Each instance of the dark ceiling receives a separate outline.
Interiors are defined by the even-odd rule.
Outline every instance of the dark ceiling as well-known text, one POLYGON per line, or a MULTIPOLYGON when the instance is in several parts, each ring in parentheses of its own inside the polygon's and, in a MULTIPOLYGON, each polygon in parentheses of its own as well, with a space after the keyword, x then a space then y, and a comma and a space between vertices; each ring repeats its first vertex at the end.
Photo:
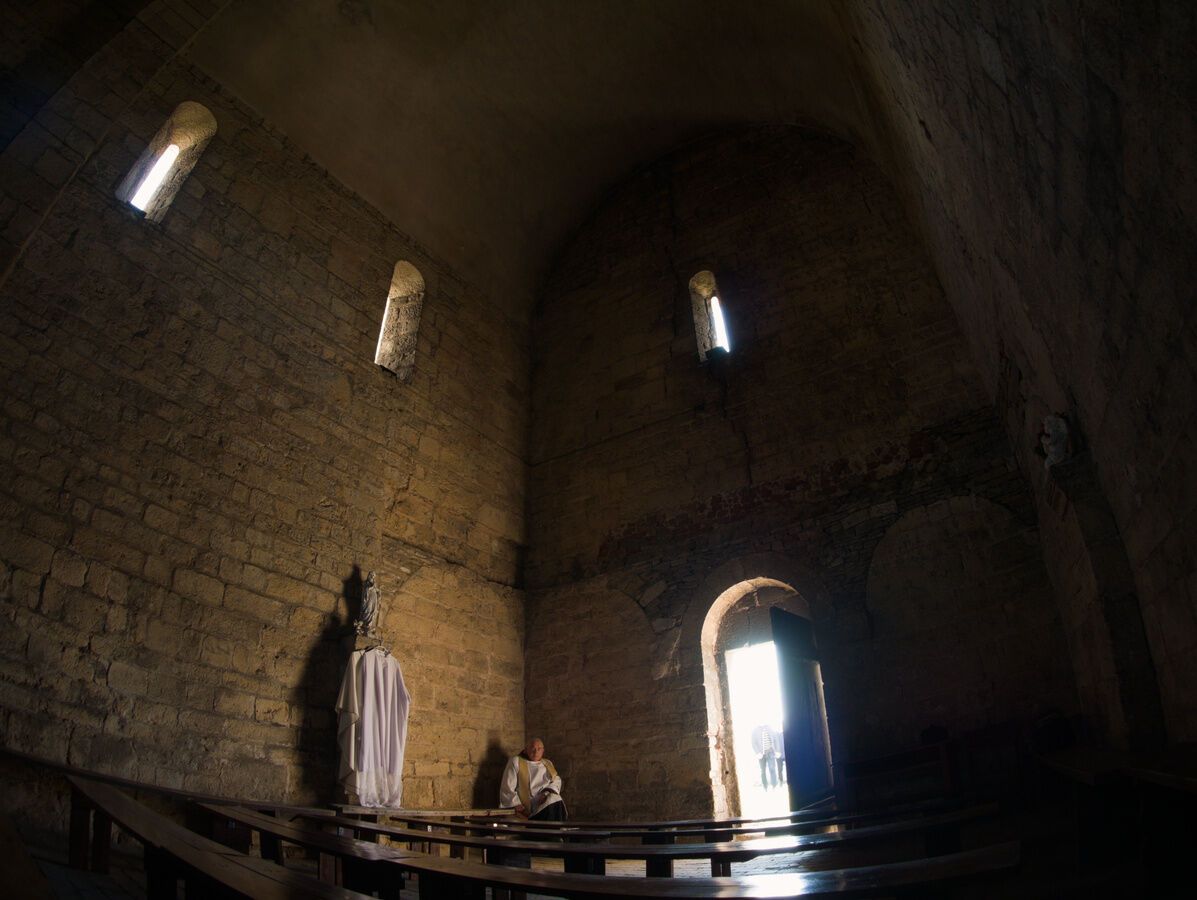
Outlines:
POLYGON ((372 202, 401 228, 495 296, 519 309, 553 255, 607 187, 682 141, 719 128, 769 122, 806 122, 853 138, 864 122, 834 1, 763 0, 749 4, 706 0, 514 0, 454 3, 399 0, 237 0, 204 31, 188 52, 202 68, 274 124, 346 185, 372 202))

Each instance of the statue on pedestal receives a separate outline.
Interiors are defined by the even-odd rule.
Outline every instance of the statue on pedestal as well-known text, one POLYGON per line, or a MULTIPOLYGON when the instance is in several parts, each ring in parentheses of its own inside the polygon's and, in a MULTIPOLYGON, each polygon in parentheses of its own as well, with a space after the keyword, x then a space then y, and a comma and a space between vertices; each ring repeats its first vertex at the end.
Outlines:
POLYGON ((363 586, 360 611, 354 623, 355 634, 371 636, 376 635, 380 604, 380 590, 377 584, 375 572, 370 570, 363 586))

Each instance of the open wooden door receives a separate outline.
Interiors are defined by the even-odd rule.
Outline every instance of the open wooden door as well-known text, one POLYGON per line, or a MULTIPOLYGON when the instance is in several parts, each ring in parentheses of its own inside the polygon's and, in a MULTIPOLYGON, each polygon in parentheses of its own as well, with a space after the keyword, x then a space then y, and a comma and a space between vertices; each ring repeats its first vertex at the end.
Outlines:
POLYGON ((772 606, 770 618, 777 654, 783 706, 783 742, 785 753, 787 781, 791 810, 827 797, 833 790, 829 739, 821 675, 811 621, 772 606))

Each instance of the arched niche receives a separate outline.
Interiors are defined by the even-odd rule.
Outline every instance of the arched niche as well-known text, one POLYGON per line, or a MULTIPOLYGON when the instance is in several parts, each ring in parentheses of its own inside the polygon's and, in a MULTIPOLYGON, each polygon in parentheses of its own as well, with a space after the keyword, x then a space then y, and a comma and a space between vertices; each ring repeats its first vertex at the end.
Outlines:
POLYGON ((118 198, 144 212, 145 218, 151 221, 161 220, 179 190, 217 130, 217 121, 209 109, 198 102, 184 101, 178 105, 147 146, 115 192, 118 198))
POLYGON ((419 328, 425 292, 425 281, 418 269, 412 263, 401 259, 395 265, 376 348, 375 363, 393 373, 403 382, 410 380, 414 368, 419 328))

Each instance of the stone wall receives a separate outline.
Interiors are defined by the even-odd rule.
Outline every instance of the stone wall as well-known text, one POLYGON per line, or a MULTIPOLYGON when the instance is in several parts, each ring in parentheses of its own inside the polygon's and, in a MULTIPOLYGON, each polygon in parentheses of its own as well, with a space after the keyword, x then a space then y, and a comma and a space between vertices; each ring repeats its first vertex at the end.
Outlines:
MULTIPOLYGON (((1197 97, 1191 58, 1197 35, 1197 12, 1191 4, 1130 4, 1111 2, 943 3, 929 1, 899 4, 861 2, 840 7, 860 49, 861 96, 871 98, 878 150, 909 202, 985 381, 997 395, 1017 453, 1034 484, 1043 516, 1060 515, 1054 487, 1032 454, 1043 413, 1067 413, 1089 452, 1130 569, 1145 645, 1134 664, 1137 684, 1109 682, 1120 661, 1106 626, 1091 628, 1095 616, 1110 618, 1095 587, 1075 603, 1083 681, 1109 685, 1088 706, 1094 723, 1110 723, 1097 737, 1117 743, 1158 742, 1160 729, 1149 724, 1128 734, 1116 694, 1125 689, 1149 706, 1159 694, 1169 738, 1184 741, 1197 737, 1197 494, 1191 470, 1197 439, 1197 336, 1191 286, 1197 276, 1193 115, 1197 97), (1002 391, 1010 368, 1017 372, 1018 392, 1002 391)), ((1049 562, 1059 585, 1081 585, 1100 556, 1082 548, 1049 562)), ((1077 546, 1074 538, 1053 542, 1062 550, 1077 546)))
POLYGON ((401 661, 413 700, 404 799, 417 804, 491 802, 499 759, 523 741, 523 609, 517 582, 523 533, 528 323, 506 312, 518 305, 465 282, 176 54, 189 32, 157 2, 69 79, 2 155, 7 264, 0 292, 0 364, 4 367, 0 563, 4 624, 0 645, 0 728, 7 748, 161 784, 239 795, 299 799, 332 798, 335 695, 361 576, 376 567, 383 591, 385 641, 401 661), (215 114, 219 130, 160 223, 150 223, 114 196, 115 187, 168 115, 183 99, 203 103, 215 114), (428 284, 413 376, 406 385, 371 362, 392 272, 398 258, 414 262, 428 284))
POLYGON ((831 725, 846 743, 878 756, 895 747, 909 746, 924 727, 939 725, 956 734, 1052 711, 1072 710, 1075 706, 1068 655, 1056 602, 1041 559, 1038 534, 998 504, 973 496, 950 498, 911 510, 892 525, 874 550, 868 573, 867 592, 871 634, 869 651, 858 656, 851 667, 836 667, 833 696, 843 698, 872 694, 873 703, 890 711, 884 720, 844 719, 831 725))
POLYGON ((844 143, 795 129, 767 129, 702 142, 639 173, 613 193, 565 251, 549 283, 535 327, 527 714, 587 815, 668 816, 711 808, 710 736, 699 637, 705 615, 721 592, 750 578, 772 578, 798 591, 811 607, 820 649, 836 760, 915 744, 924 726, 937 723, 954 731, 1015 718, 1024 722, 1052 706, 1075 712, 1065 646, 1038 547, 1034 508, 951 313, 884 176, 844 143), (1017 646, 1019 652, 995 655, 960 694, 933 699, 936 684, 955 658, 932 632, 892 626, 886 612, 928 621, 972 591, 977 578, 990 578, 984 604, 952 606, 952 633, 976 629, 975 651, 1017 646), (732 351, 728 359, 699 364, 687 283, 702 268, 715 272, 730 320, 732 351), (911 522, 923 561, 945 556, 952 561, 922 572, 871 569, 884 536, 899 544, 911 522), (865 683, 849 674, 864 665, 865 683))
POLYGON ((92 55, 120 32, 147 4, 146 0, 108 0, 99 3, 86 0, 40 0, 36 4, 20 0, 4 0, 0 5, 0 20, 5 23, 0 36, 0 150, 4 149, 66 82, 92 55))

